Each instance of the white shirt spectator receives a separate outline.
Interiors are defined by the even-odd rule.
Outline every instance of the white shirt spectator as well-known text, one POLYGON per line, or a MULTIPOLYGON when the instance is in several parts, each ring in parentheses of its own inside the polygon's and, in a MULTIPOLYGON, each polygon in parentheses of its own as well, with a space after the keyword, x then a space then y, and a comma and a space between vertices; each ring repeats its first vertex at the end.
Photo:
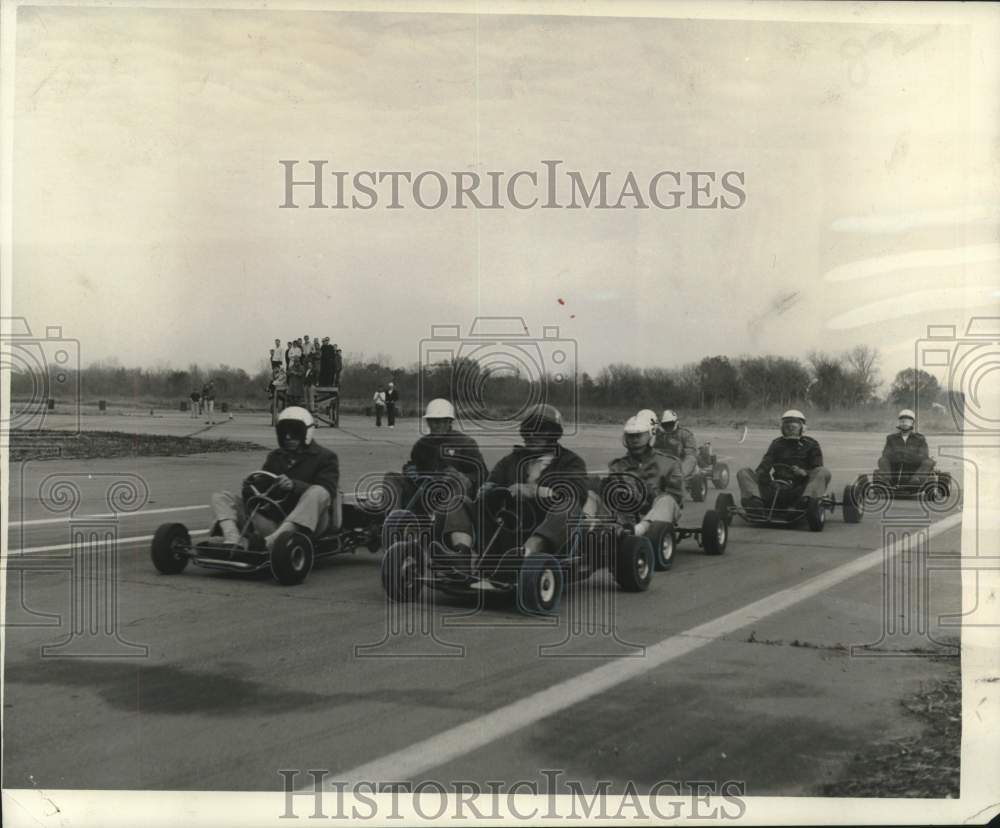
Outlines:
POLYGON ((273 363, 279 363, 283 365, 285 364, 286 347, 278 345, 270 350, 270 361, 273 363))

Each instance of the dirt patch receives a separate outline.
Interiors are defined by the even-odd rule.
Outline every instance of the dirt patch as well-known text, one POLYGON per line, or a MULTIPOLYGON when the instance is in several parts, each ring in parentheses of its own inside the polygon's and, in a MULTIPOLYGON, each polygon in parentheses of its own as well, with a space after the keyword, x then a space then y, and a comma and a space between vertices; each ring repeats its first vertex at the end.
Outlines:
POLYGON ((79 433, 64 431, 25 432, 11 431, 10 436, 10 462, 45 459, 110 459, 123 457, 174 456, 206 453, 247 451, 260 452, 261 446, 255 443, 222 439, 205 440, 200 438, 95 431, 79 433))
POLYGON ((919 736, 894 740, 874 745, 867 751, 855 755, 840 781, 822 786, 819 793, 826 796, 855 797, 958 798, 960 794, 961 702, 962 693, 960 663, 959 657, 947 657, 950 675, 944 679, 925 684, 919 691, 900 702, 905 711, 923 722, 923 731, 919 736))

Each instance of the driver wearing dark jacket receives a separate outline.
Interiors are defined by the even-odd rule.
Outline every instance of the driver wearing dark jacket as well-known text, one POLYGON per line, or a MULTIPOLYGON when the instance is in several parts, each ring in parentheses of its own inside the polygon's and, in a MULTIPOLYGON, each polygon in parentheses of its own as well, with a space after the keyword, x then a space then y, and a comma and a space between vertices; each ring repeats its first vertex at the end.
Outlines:
POLYGON ((336 454, 312 441, 315 425, 311 414, 303 408, 289 407, 280 412, 276 425, 276 432, 279 448, 269 453, 261 469, 277 476, 269 497, 281 502, 288 515, 280 524, 259 512, 253 518, 254 536, 241 538, 239 527, 246 522, 247 512, 242 497, 227 491, 213 494, 212 509, 224 543, 234 545, 244 543, 250 547, 271 549, 277 537, 285 532, 298 531, 321 533, 330 525, 331 507, 338 493, 339 481, 339 462, 336 454))
POLYGON ((812 499, 822 497, 828 487, 831 477, 829 470, 824 467, 821 447, 815 439, 804 435, 806 419, 801 411, 791 410, 782 414, 781 425, 782 436, 773 440, 756 470, 742 469, 736 474, 743 506, 761 507, 764 498, 771 499, 774 494, 773 479, 785 480, 802 489, 802 499, 807 502, 812 499))

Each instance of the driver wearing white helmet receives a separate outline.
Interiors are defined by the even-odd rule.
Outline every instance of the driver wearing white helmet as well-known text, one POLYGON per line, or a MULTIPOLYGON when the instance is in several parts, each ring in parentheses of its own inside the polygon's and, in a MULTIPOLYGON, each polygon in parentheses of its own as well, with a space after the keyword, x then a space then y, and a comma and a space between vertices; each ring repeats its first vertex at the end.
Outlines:
POLYGON ((801 497, 804 502, 820 497, 825 493, 831 478, 829 470, 824 467, 821 447, 816 440, 804 434, 806 418, 800 410, 788 410, 781 416, 781 436, 773 440, 756 470, 745 468, 736 473, 743 506, 762 507, 764 497, 773 497, 772 472, 775 478, 790 480, 796 490, 801 489, 801 497))
POLYGON ((288 407, 279 413, 275 429, 279 448, 267 454, 262 470, 277 475, 276 490, 284 499, 287 516, 281 524, 259 513, 254 517, 254 534, 241 540, 239 525, 245 522, 247 514, 241 497, 227 491, 213 494, 211 501, 216 524, 223 537, 213 536, 209 541, 234 545, 245 543, 249 547, 270 549, 279 535, 292 531, 323 532, 330 523, 331 506, 338 493, 339 479, 339 462, 336 454, 313 441, 315 426, 311 413, 301 407, 288 407))
POLYGON ((640 478, 645 485, 648 503, 635 530, 636 535, 645 534, 651 522, 667 522, 676 523, 680 513, 682 498, 682 471, 678 461, 653 447, 653 433, 646 419, 636 416, 627 420, 624 426, 622 441, 627 450, 626 455, 610 462, 608 471, 614 474, 630 473, 640 478))
POLYGON ((666 409, 660 418, 659 425, 654 442, 654 448, 668 455, 677 459, 680 463, 682 474, 685 479, 695 471, 697 464, 697 447, 694 435, 689 429, 680 426, 677 413, 670 409, 666 409))
POLYGON ((879 473, 886 476, 894 475, 901 479, 907 477, 915 479, 928 474, 934 469, 935 462, 929 455, 929 450, 926 437, 914 430, 915 414, 911 409, 905 409, 899 412, 897 422, 897 432, 887 436, 885 446, 877 464, 879 473))

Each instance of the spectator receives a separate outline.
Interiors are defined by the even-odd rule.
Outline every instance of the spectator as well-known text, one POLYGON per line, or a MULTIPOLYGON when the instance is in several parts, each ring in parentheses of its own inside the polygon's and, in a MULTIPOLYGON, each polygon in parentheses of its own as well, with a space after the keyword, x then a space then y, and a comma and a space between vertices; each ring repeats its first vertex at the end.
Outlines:
POLYGON ((340 377, 343 366, 342 351, 335 343, 334 346, 334 373, 333 384, 336 388, 340 386, 340 377))
POLYGON ((285 366, 285 359, 286 349, 281 346, 281 339, 274 339, 274 345, 269 354, 272 373, 279 367, 284 368, 285 366))
POLYGON ((194 389, 190 395, 191 403, 192 418, 200 417, 201 410, 201 394, 198 389, 194 389))
POLYGON ((302 359, 303 355, 302 341, 299 339, 295 339, 292 343, 289 349, 288 357, 289 367, 291 367, 291 363, 293 359, 302 359))
POLYGON ((307 363, 311 361, 313 354, 313 350, 314 344, 309 335, 304 335, 302 343, 302 356, 305 362, 307 363))
POLYGON ((210 379, 203 388, 201 394, 203 402, 204 413, 210 418, 206 423, 214 425, 214 412, 215 392, 214 381, 210 379))
POLYGON ((290 366, 291 353, 293 344, 290 340, 286 344, 284 364, 286 371, 290 366))
POLYGON ((335 346, 331 345, 329 341, 329 337, 324 337, 320 352, 318 384, 323 387, 335 386, 335 346))
POLYGON ((290 406, 298 406, 304 401, 304 371, 301 360, 297 357, 292 357, 287 374, 287 401, 290 406))
POLYGON ((376 427, 381 427, 382 421, 382 417, 386 408, 386 394, 382 386, 379 386, 373 396, 373 400, 375 411, 376 427))
POLYGON ((385 394, 386 411, 388 427, 393 430, 397 411, 397 405, 399 397, 393 382, 389 382, 385 394))
POLYGON ((303 364, 303 382, 305 398, 305 405, 306 409, 312 412, 315 406, 315 389, 317 374, 311 359, 306 359, 303 364))
POLYGON ((282 365, 273 371, 272 379, 268 387, 268 391, 270 398, 276 402, 273 408, 276 412, 283 410, 286 406, 288 384, 287 373, 282 365))

